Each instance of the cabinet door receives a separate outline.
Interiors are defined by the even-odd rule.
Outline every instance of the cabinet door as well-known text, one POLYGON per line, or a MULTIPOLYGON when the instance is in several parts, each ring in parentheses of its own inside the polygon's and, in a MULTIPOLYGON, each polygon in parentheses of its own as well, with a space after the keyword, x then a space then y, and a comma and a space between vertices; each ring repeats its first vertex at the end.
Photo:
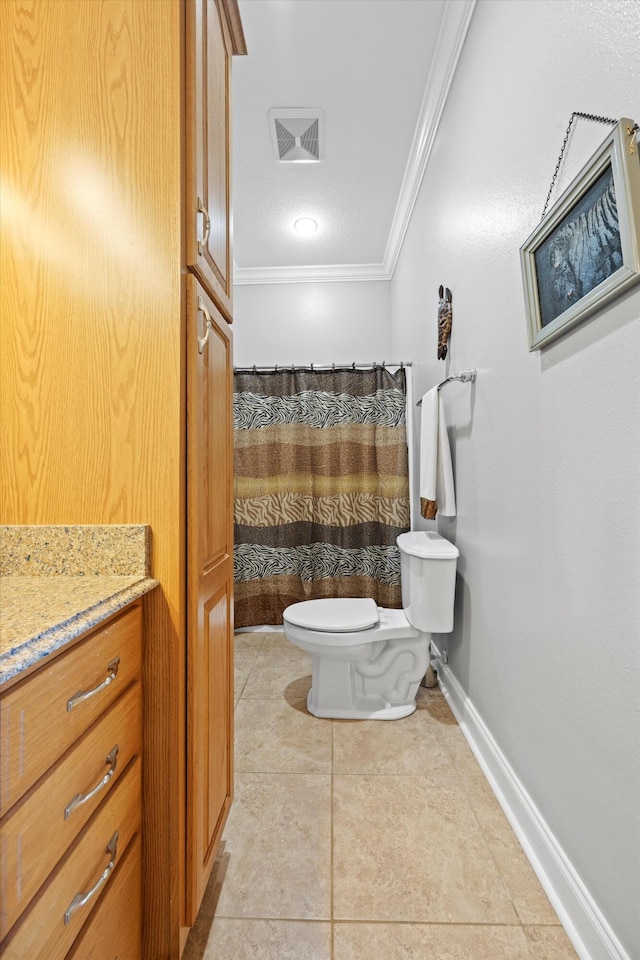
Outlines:
POLYGON ((230 101, 231 43, 226 20, 215 0, 188 0, 186 11, 186 122, 187 189, 187 264, 215 297, 226 319, 232 320, 232 273, 230 203, 230 101))
POLYGON ((188 505, 187 548, 188 582, 187 710, 187 813, 186 926, 194 923, 231 804, 233 785, 233 643, 232 406, 232 349, 230 329, 195 277, 187 276, 187 311, 188 315, 187 376, 187 501, 188 505))

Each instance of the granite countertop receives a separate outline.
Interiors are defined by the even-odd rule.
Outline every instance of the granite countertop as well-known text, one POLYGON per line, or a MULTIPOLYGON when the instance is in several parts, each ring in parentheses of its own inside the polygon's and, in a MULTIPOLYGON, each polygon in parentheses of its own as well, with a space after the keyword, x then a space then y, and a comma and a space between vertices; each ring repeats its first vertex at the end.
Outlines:
POLYGON ((0 685, 12 680, 42 659, 58 651, 81 634, 156 587, 158 582, 149 576, 149 528, 143 525, 110 525, 106 526, 0 526, 0 685))

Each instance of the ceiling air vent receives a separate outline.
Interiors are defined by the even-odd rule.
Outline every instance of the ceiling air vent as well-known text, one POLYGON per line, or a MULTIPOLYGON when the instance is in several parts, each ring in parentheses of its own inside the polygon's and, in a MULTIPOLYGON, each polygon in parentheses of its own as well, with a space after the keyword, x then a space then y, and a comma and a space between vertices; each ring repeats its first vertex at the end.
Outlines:
POLYGON ((269 111, 269 120, 275 156, 280 162, 317 162, 324 156, 324 111, 320 109, 292 109, 274 108, 269 111))

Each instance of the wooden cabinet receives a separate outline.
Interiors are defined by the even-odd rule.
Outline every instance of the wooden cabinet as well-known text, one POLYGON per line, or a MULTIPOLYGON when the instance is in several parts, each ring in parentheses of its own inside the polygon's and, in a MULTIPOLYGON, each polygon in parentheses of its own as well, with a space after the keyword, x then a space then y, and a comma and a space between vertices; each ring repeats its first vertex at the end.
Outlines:
MULTIPOLYGON (((3 814, 0 823, 2 909, 0 913, 0 951, 6 960, 63 960, 104 893, 119 878, 121 857, 141 833, 141 769, 142 719, 141 672, 141 607, 138 603, 0 695, 0 716, 2 731, 3 814)), ((141 938, 141 915, 139 910, 130 921, 141 938)), ((138 841, 135 870, 141 874, 140 845, 138 841)), ((128 960, 142 960, 139 952, 127 954, 128 960)))
POLYGON ((188 336, 188 431, 193 442, 188 443, 188 565, 191 572, 188 587, 188 649, 187 672, 188 712, 187 795, 189 799, 187 845, 190 855, 187 894, 187 926, 195 921, 233 795, 233 544, 231 471, 233 452, 231 397, 233 372, 230 328, 195 277, 187 278, 188 336))
POLYGON ((152 573, 161 586, 145 602, 143 769, 143 956, 149 960, 177 960, 197 910, 232 797, 232 590, 230 409, 231 403, 231 179, 229 167, 230 70, 232 54, 245 52, 236 0, 4 0, 0 5, 0 169, 3 183, 0 344, 0 383, 4 392, 0 458, 0 524, 146 523, 152 530, 152 573), (197 341, 206 335, 200 296, 212 319, 208 342, 199 355, 197 341))
POLYGON ((231 39, 223 5, 218 6, 213 0, 198 0, 186 6, 187 68, 186 113, 189 132, 186 145, 189 186, 187 196, 187 263, 215 297, 225 317, 232 320, 232 275, 230 197, 231 192, 230 133, 231 39))

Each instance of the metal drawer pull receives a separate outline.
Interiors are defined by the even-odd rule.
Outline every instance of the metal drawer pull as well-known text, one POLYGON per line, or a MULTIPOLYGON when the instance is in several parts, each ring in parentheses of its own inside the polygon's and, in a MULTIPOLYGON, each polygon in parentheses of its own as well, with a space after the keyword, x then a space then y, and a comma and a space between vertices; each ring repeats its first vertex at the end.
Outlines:
POLYGON ((198 299, 198 309, 203 315, 205 320, 206 330, 205 334, 203 338, 198 338, 198 352, 202 354, 209 337, 210 333, 213 328, 213 322, 205 304, 200 296, 198 299))
POLYGON ((70 921, 73 913, 79 908, 85 905, 98 891, 108 879, 114 868, 117 853, 116 849, 119 833, 120 832, 116 831, 107 845, 107 852, 111 855, 111 860, 94 886, 86 894, 76 894, 64 915, 64 922, 66 926, 70 921))
POLYGON ((117 760, 117 756, 120 746, 116 744, 106 757, 106 762, 111 768, 107 773, 96 785, 92 790, 85 794, 77 794, 69 803, 65 809, 64 815, 65 821, 69 818, 74 809, 92 799, 102 788, 106 786, 113 777, 115 772, 117 760))
POLYGON ((198 196, 197 200, 198 204, 198 212, 203 214, 205 219, 205 230, 203 239, 198 241, 198 254, 201 255, 205 251, 210 234, 211 222, 210 217, 202 199, 198 196))
POLYGON ((67 703, 67 711, 71 711, 74 706, 96 694, 111 684, 116 678, 121 658, 117 656, 108 663, 107 670, 109 674, 104 681, 90 691, 79 691, 70 698, 67 703))

